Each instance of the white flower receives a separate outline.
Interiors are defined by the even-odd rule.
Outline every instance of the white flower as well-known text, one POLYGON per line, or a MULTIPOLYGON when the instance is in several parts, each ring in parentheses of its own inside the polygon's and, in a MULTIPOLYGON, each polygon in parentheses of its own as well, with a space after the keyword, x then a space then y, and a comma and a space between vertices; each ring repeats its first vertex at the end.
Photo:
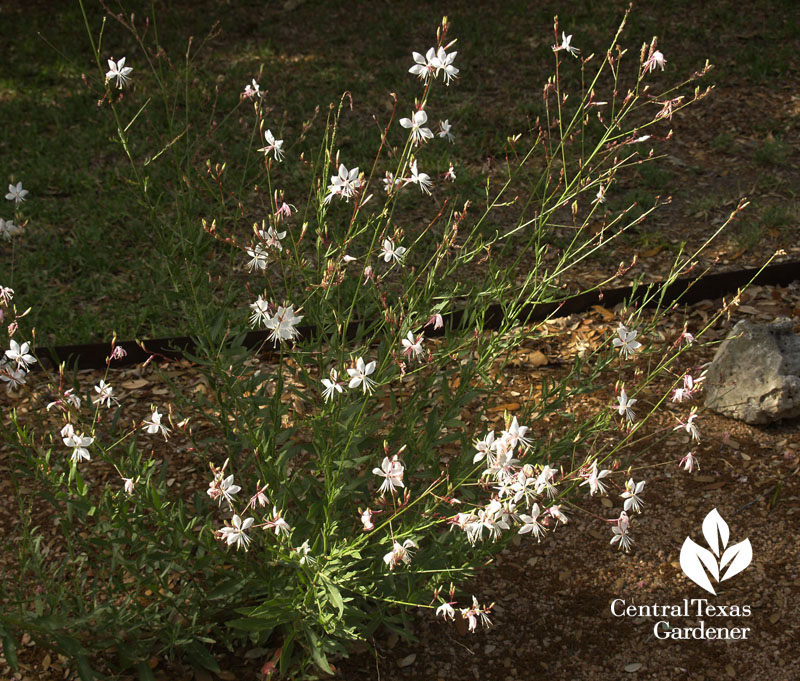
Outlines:
POLYGON ((273 508, 273 519, 270 523, 274 530, 276 536, 281 534, 288 536, 291 532, 291 527, 288 523, 282 516, 281 511, 280 513, 275 505, 273 508))
POLYGON ((434 327, 434 331, 444 327, 444 323, 442 315, 439 313, 433 313, 426 322, 424 328, 432 324, 434 327))
POLYGON ((71 388, 64 392, 62 397, 53 402, 47 404, 46 409, 48 411, 55 406, 60 408, 65 411, 67 411, 63 404, 73 405, 76 409, 80 409, 81 403, 81 398, 73 394, 73 389, 71 388))
POLYGON ((107 408, 111 408, 112 402, 118 404, 119 404, 118 400, 113 397, 113 387, 101 379, 98 385, 93 388, 98 393, 98 397, 92 400, 93 404, 105 405, 107 408))
POLYGON ((444 179, 450 181, 455 181, 456 179, 456 175, 454 169, 454 167, 452 163, 450 163, 448 171, 444 174, 444 179))
POLYGON ((474 546, 478 541, 482 539, 482 534, 484 526, 484 523, 480 520, 469 515, 468 520, 464 520, 464 529, 469 543, 474 546))
POLYGON ((415 63, 412 67, 409 68, 409 72, 417 76, 425 82, 434 74, 435 68, 432 63, 435 58, 436 54, 435 48, 430 47, 425 56, 417 52, 412 52, 412 57, 415 63))
POLYGON ((473 463, 477 463, 492 453, 495 447, 495 434, 493 431, 488 433, 484 439, 475 442, 475 446, 477 451, 473 458, 473 463))
POLYGON ((606 494, 606 489, 601 480, 611 473, 609 470, 598 471, 597 461, 593 461, 589 475, 580 485, 588 484, 590 489, 590 496, 593 496, 597 491, 602 495, 606 494))
POLYGON ((490 627, 491 623, 487 614, 491 606, 481 608, 475 596, 473 596, 473 604, 471 608, 464 608, 460 609, 462 617, 468 621, 468 629, 470 632, 474 632, 479 621, 483 627, 490 627))
POLYGON ((167 441, 170 429, 161 423, 162 416, 159 412, 157 408, 153 408, 150 420, 145 420, 143 427, 148 434, 155 434, 160 431, 167 441))
POLYGON ((7 241, 11 241, 12 238, 20 231, 20 227, 14 224, 13 220, 4 220, 0 217, 0 235, 7 241))
POLYGON ((509 438, 504 435, 494 443, 494 455, 488 457, 488 466, 483 475, 492 476, 500 482, 504 482, 508 480, 514 471, 514 467, 518 465, 519 461, 513 457, 513 447, 509 438))
POLYGON ((394 178, 394 174, 389 171, 386 171, 383 181, 384 190, 387 194, 391 194, 397 186, 401 185, 402 181, 394 178))
POLYGON ((72 425, 68 423, 61 429, 61 434, 64 444, 68 447, 73 448, 71 459, 76 463, 82 460, 90 460, 90 456, 87 447, 94 443, 94 438, 86 436, 80 433, 75 432, 72 425))
POLYGON ((405 347, 404 354, 408 356, 413 352, 415 357, 419 357, 423 355, 422 344, 424 340, 424 336, 421 334, 416 340, 412 331, 409 331, 406 338, 402 339, 402 345, 405 347))
POLYGON ((401 126, 411 130, 411 138, 414 144, 418 145, 433 138, 433 133, 428 127, 422 127, 427 121, 427 113, 422 109, 412 113, 412 118, 401 118, 399 122, 401 126))
POLYGON ((572 35, 567 36, 564 31, 562 33, 562 42, 560 45, 552 47, 553 51, 565 50, 573 56, 577 58, 580 50, 569 43, 571 43, 572 35))
POLYGON ((349 389, 353 389, 361 386, 363 393, 371 393, 374 389, 375 381, 369 378, 370 374, 374 373, 376 366, 376 361, 372 361, 366 364, 362 357, 358 357, 355 368, 348 368, 347 371, 351 378, 348 385, 349 389))
POLYGON ((531 443, 530 439, 526 437, 526 433, 530 429, 526 426, 519 426, 516 415, 512 421, 510 427, 502 432, 502 435, 507 438, 512 448, 517 446, 520 442, 525 447, 530 447, 531 443))
POLYGON ((432 185, 429 174, 418 171, 417 162, 414 158, 410 166, 411 177, 405 180, 406 184, 412 183, 414 184, 418 184, 421 191, 426 194, 430 195, 431 191, 430 190, 432 185))
POLYGON ((359 508, 360 514, 360 520, 362 524, 364 532, 374 529, 374 525, 372 521, 372 511, 368 508, 362 512, 359 508))
POLYGON ((535 480, 532 467, 528 464, 518 471, 511 479, 511 487, 500 491, 509 494, 513 493, 512 503, 517 504, 524 498, 528 506, 532 503, 535 495, 535 480))
POLYGON ((22 183, 19 182, 15 184, 8 184, 8 192, 5 196, 6 199, 15 201, 15 206, 26 200, 25 198, 30 191, 23 189, 22 183))
POLYGON ((245 532, 253 525, 254 519, 249 517, 243 521, 238 515, 234 514, 231 521, 232 525, 222 528, 219 532, 219 537, 227 542, 229 546, 235 543, 237 549, 243 548, 247 551, 251 538, 245 532))
POLYGON ((252 496, 249 503, 253 506, 265 507, 269 502, 267 495, 265 493, 267 489, 267 484, 262 487, 257 489, 256 493, 252 496))
MULTIPOLYGON (((289 204, 284 201, 283 200, 281 204, 276 210, 276 216, 277 220, 288 219, 291 215, 293 211, 296 212, 297 208, 293 204, 289 204)), ((283 234, 285 235, 285 231, 283 234)))
POLYGON ((680 344, 681 342, 686 341, 687 346, 690 346, 695 340, 693 335, 687 329, 686 324, 683 331, 679 337, 676 344, 680 344))
POLYGON ((276 161, 281 161, 284 155, 282 150, 283 140, 276 139, 269 128, 265 133, 266 145, 258 150, 264 152, 266 155, 272 152, 276 161))
POLYGON ((691 473, 696 467, 699 471, 699 467, 700 468, 695 455, 694 452, 689 452, 680 460, 679 465, 686 471, 691 473))
MULTIPOLYGON (((654 102, 662 105, 661 109, 655 116, 655 120, 664 119, 671 119, 674 112, 674 107, 680 104, 684 97, 680 96, 663 102, 654 102)), ((634 140, 635 142, 640 140, 634 140)))
POLYGON ((601 204, 606 202, 605 194, 606 190, 602 185, 598 187, 598 191, 595 199, 591 202, 601 204))
POLYGON ((616 525, 612 527, 613 536, 610 542, 612 545, 618 543, 621 550, 628 552, 630 549, 633 540, 628 533, 629 523, 629 518, 626 512, 622 511, 616 525))
POLYGON ((643 491, 645 484, 645 480, 635 484, 632 478, 626 482, 626 491, 620 495, 625 499, 624 506, 625 511, 633 510, 635 512, 640 512, 644 503, 638 496, 643 491))
POLYGON ((534 503, 531 509, 530 515, 522 514, 519 517, 522 522, 523 523, 518 532, 519 534, 532 533, 540 541, 545 532, 545 527, 537 520, 540 514, 540 510, 538 504, 534 503))
POLYGON ((620 416, 625 416, 628 421, 632 423, 635 419, 635 415, 632 409, 632 405, 636 403, 639 400, 628 397, 624 388, 622 388, 620 394, 617 398, 618 402, 618 406, 616 407, 620 416))
POLYGON ((430 66, 434 68, 435 72, 434 76, 437 78, 440 72, 444 72, 443 80, 448 87, 451 79, 457 78, 460 69, 453 66, 452 64, 458 52, 452 52, 448 54, 443 47, 439 47, 434 57, 430 61, 430 66))
POLYGON ((411 562, 412 555, 411 550, 419 547, 410 539, 406 539, 402 544, 394 541, 392 550, 384 556, 384 561, 391 571, 398 565, 402 563, 407 564, 411 562))
POLYGON ((396 247, 392 239, 386 238, 383 242, 381 254, 385 262, 389 262, 393 260, 402 265, 403 260, 407 249, 401 246, 396 247))
POLYGON ((299 331, 294 327, 303 319, 303 315, 295 315, 292 304, 287 307, 278 306, 277 311, 274 315, 265 322, 265 327, 272 330, 269 338, 275 345, 280 340, 289 340, 299 337, 299 331))
POLYGON ((455 615, 455 611, 450 603, 442 603, 436 610, 436 616, 441 616, 445 620, 449 619, 454 621, 455 615))
POLYGON ((655 50, 645 62, 643 65, 643 73, 647 73, 653 71, 658 67, 663 71, 665 67, 666 60, 663 55, 659 50, 655 50))
POLYGON ((271 225, 267 230, 259 229, 257 232, 258 237, 264 242, 264 247, 268 249, 271 248, 280 251, 281 249, 281 240, 284 239, 287 233, 285 230, 281 232, 277 232, 271 225))
POLYGON ((678 430, 683 429, 690 435, 693 440, 698 441, 700 440, 700 434, 696 424, 693 422, 697 417, 696 410, 697 412, 697 407, 693 407, 687 420, 685 423, 678 419, 679 423, 672 430, 678 430))
POLYGON ((214 473, 214 478, 209 484, 209 488, 206 493, 213 499, 218 499, 220 504, 222 499, 225 499, 231 509, 232 507, 233 496, 241 490, 240 486, 234 484, 234 475, 232 474, 224 478, 224 471, 228 463, 227 458, 222 468, 218 470, 211 466, 214 473))
POLYGON ((132 495, 134 492, 135 486, 133 478, 123 478, 122 479, 124 483, 124 490, 128 495, 132 495))
POLYGON ((552 481, 557 470, 547 465, 545 465, 539 475, 537 476, 535 490, 537 494, 546 493, 548 497, 554 497, 556 490, 556 488, 552 481))
POLYGON ((404 469, 403 463, 398 460, 397 454, 391 459, 384 457, 380 468, 376 467, 371 472, 376 475, 385 478, 379 489, 380 493, 383 494, 387 491, 393 493, 397 489, 404 487, 403 479, 404 469))
POLYGON ((454 136, 451 132, 451 125, 448 118, 443 121, 440 121, 440 129, 437 135, 442 138, 446 138, 449 142, 454 143, 454 136))
POLYGON ((302 545, 294 549, 298 556, 300 556, 299 562, 301 565, 305 564, 312 565, 316 563, 316 561, 313 557, 309 555, 311 550, 308 541, 309 540, 305 540, 302 545))
POLYGON ((118 360, 122 359, 127 356, 127 351, 121 346, 114 346, 111 353, 110 360, 118 360))
POLYGON ((10 364, 6 365, 0 364, 0 380, 1 380, 7 383, 6 389, 9 394, 18 387, 26 383, 25 377, 27 372, 21 368, 16 368, 10 364))
POLYGON ((257 244, 251 249, 247 249, 247 254, 251 259, 247 265, 249 271, 255 269, 263 272, 266 268, 268 260, 268 253, 266 249, 259 244, 257 244))
POLYGON ((130 82, 130 75, 133 69, 125 66, 126 57, 122 57, 117 63, 113 59, 108 59, 109 70, 106 74, 106 80, 110 80, 116 78, 116 84, 117 88, 121 89, 130 82))
POLYGON ((689 374, 684 375, 683 379, 684 383, 683 387, 679 387, 674 389, 671 399, 674 402, 683 402, 681 401, 692 399, 694 395, 702 389, 702 384, 705 379, 705 370, 696 380, 689 374))
POLYGON ((244 89, 243 94, 244 97, 249 98, 257 97, 261 98, 262 94, 260 90, 260 85, 252 78, 251 84, 247 84, 244 89))
POLYGON ((327 203, 336 195, 345 200, 352 198, 361 186, 361 181, 359 178, 359 168, 356 167, 348 171, 344 164, 340 164, 337 175, 331 176, 331 183, 328 188, 328 193, 323 201, 327 203))
POLYGON ((29 352, 30 345, 28 342, 24 342, 20 345, 13 338, 10 342, 10 349, 5 351, 5 355, 9 361, 14 362, 18 368, 28 370, 30 365, 38 361, 29 352))
POLYGON ((338 380, 338 373, 336 369, 330 369, 330 379, 324 378, 321 381, 325 388, 323 392, 323 397, 326 402, 330 399, 335 396, 336 392, 342 393, 343 389, 341 384, 338 380))
POLYGON ((0 287, 0 304, 5 306, 9 306, 13 299, 14 294, 14 290, 9 287, 0 287))
POLYGON ((623 357, 627 358, 631 352, 635 352, 643 346, 635 339, 639 332, 635 330, 628 330, 624 324, 620 323, 617 330, 618 338, 614 338, 612 342, 615 347, 619 348, 623 357))
POLYGON ((563 523, 567 525, 568 520, 561 510, 560 505, 553 505, 549 507, 548 506, 547 511, 550 515, 550 516, 563 523))
POLYGON ((253 311, 250 317, 250 322, 251 326, 255 326, 259 324, 265 324, 270 320, 269 307, 269 303, 260 296, 254 303, 250 304, 250 307, 253 311))
POLYGON ((684 402, 682 401, 692 398, 688 391, 685 387, 679 387, 674 389, 671 399, 672 402, 684 402))

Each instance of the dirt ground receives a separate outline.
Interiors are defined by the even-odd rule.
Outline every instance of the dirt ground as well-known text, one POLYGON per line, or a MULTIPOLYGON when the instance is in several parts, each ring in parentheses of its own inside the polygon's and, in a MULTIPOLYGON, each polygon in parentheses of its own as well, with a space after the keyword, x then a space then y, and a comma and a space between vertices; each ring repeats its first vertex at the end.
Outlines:
MULTIPOLYGON (((574 509, 569 523, 540 543, 527 537, 505 551, 475 580, 474 591, 480 602, 495 601, 492 629, 463 635, 454 624, 446 624, 425 613, 416 620, 414 632, 420 642, 409 644, 392 637, 378 639, 373 650, 342 663, 339 678, 346 679, 591 679, 706 679, 797 679, 800 626, 800 566, 797 537, 800 483, 800 432, 797 421, 754 427, 704 411, 701 421, 702 440, 696 448, 701 470, 687 474, 676 464, 690 444, 687 433, 670 431, 676 416, 667 409, 650 424, 653 437, 669 435, 637 458, 632 468, 647 479, 645 511, 635 520, 634 548, 628 556, 609 547, 610 529, 602 519, 617 516, 598 499, 574 509), (680 548, 687 535, 702 544, 701 524, 706 514, 716 508, 730 526, 731 542, 749 538, 753 548, 753 563, 712 596, 687 579, 679 565, 680 548), (703 618, 707 626, 749 627, 747 641, 663 640, 654 637, 654 627, 660 616, 615 617, 610 608, 617 598, 629 605, 672 605, 705 598, 713 605, 750 605, 749 617, 667 617, 673 628, 697 627, 703 618)), ((752 307, 771 299, 771 291, 763 290, 752 307)), ((708 350, 697 361, 710 359, 708 350)))
MULTIPOLYGON (((582 679, 720 679, 796 679, 800 674, 797 655, 800 632, 800 563, 796 536, 800 495, 800 430, 796 421, 755 428, 700 409, 701 442, 691 447, 696 453, 700 470, 686 472, 677 465, 690 446, 689 434, 673 429, 687 405, 666 403, 655 413, 643 437, 618 462, 636 479, 647 479, 643 511, 632 520, 633 549, 627 555, 610 546, 611 520, 619 515, 621 490, 611 490, 608 498, 584 496, 565 508, 569 521, 538 543, 529 537, 518 537, 463 590, 493 604, 491 628, 467 634, 463 623, 444 623, 427 611, 415 614, 410 642, 383 631, 348 658, 335 661, 338 678, 356 681, 375 679, 582 679), (751 565, 710 595, 686 578, 679 565, 680 547, 687 536, 702 544, 702 521, 715 508, 730 527, 731 544, 748 538, 754 551, 751 565), (746 640, 661 640, 654 635, 654 625, 664 618, 676 629, 704 627, 747 628, 746 640), (690 611, 677 616, 613 615, 611 607, 682 605, 688 598, 690 611), (704 605, 749 608, 750 616, 698 616, 696 599, 707 599, 704 605)), ((611 312, 597 307, 587 313, 554 320, 546 324, 552 341, 521 349, 492 413, 501 422, 503 410, 516 411, 529 382, 564 372, 564 362, 581 345, 614 329, 611 312)), ((755 287, 742 296, 741 304, 709 331, 707 340, 721 340, 740 317, 763 323, 777 316, 792 316, 800 332, 800 285, 785 287, 755 287)), ((0 659, 0 679, 77 679, 64 659, 27 641, 20 652, 21 672, 14 674, 0 659)), ((147 413, 149 401, 163 389, 154 375, 138 368, 122 370, 110 380, 129 388, 121 393, 132 411, 147 413)), ((248 660, 220 653, 221 679, 259 679, 263 657, 248 660)), ((152 658, 155 679, 211 679, 215 676, 152 658)), ((708 319, 722 301, 703 301, 686 311, 690 329, 708 319)), ((579 416, 607 406, 612 385, 574 407, 579 416)), ((181 362, 168 371, 186 386, 203 386, 189 366, 181 362)), ((712 358, 714 345, 687 353, 684 369, 700 366, 712 358)), ((641 409, 669 389, 668 376, 639 396, 641 409)), ((659 329, 667 338, 680 332, 684 316, 675 312, 659 329)), ((14 508, 0 509, 4 527, 13 522, 14 508)), ((82 371, 81 382, 99 380, 99 375, 82 371)), ((0 493, 9 494, 7 478, 1 476, 0 493)), ((540 436, 548 426, 542 422, 533 426, 540 436)))

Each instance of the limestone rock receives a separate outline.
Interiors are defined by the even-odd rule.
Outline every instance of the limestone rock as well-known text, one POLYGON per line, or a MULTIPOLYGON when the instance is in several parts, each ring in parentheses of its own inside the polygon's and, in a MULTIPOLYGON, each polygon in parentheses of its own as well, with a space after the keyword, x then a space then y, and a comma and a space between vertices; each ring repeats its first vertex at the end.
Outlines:
POLYGON ((706 406, 719 413, 752 424, 764 424, 787 418, 800 416, 800 337, 792 333, 792 320, 781 318, 770 324, 759 325, 743 320, 737 323, 728 337, 720 346, 709 368, 706 380, 706 406))

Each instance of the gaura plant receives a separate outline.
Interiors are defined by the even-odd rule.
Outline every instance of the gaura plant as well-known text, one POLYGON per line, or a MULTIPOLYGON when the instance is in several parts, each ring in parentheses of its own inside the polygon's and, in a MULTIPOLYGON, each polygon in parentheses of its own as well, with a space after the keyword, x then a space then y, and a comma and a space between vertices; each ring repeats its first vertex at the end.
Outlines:
MULTIPOLYGON (((184 178, 205 174, 206 184, 187 183, 202 199, 220 197, 202 226, 231 260, 230 285, 216 311, 200 302, 210 294, 192 283, 187 309, 199 344, 193 358, 207 379, 208 394, 184 394, 177 384, 171 404, 151 406, 149 417, 125 428, 109 371, 86 399, 60 375, 51 379, 56 398, 47 406, 63 417, 58 433, 35 431, 31 415, 11 414, 19 455, 13 476, 21 513, 19 584, 38 583, 34 596, 4 584, 0 630, 7 655, 22 631, 74 658, 84 679, 107 651, 148 679, 150 655, 185 653, 193 663, 218 671, 214 651, 248 649, 287 676, 313 668, 331 673, 331 660, 384 625, 405 634, 409 610, 422 607, 445 619, 464 618, 470 631, 490 624, 491 606, 456 589, 516 533, 542 542, 569 518, 579 497, 610 494, 621 506, 609 543, 631 551, 631 527, 644 507, 645 483, 615 468, 614 459, 666 396, 641 413, 640 389, 671 368, 694 337, 688 331, 663 343, 651 332, 664 309, 664 288, 649 288, 620 314, 617 330, 576 358, 563 379, 532 386, 519 412, 496 418, 487 409, 500 390, 515 348, 542 334, 531 305, 567 300, 570 269, 599 253, 655 209, 612 211, 605 202, 625 169, 655 158, 647 143, 666 137, 670 118, 708 91, 686 87, 706 73, 708 65, 674 88, 661 86, 666 62, 654 39, 633 58, 619 45, 624 19, 605 54, 585 56, 555 21, 555 71, 542 88, 542 114, 526 133, 509 136, 504 174, 487 180, 483 208, 461 198, 456 165, 437 171, 430 150, 459 143, 455 117, 436 105, 436 92, 464 79, 445 18, 430 49, 412 53, 408 71, 420 86, 414 103, 393 100, 392 114, 381 124, 374 158, 351 157, 338 146, 348 98, 331 107, 318 143, 311 143, 312 122, 291 140, 268 105, 268 94, 254 78, 237 97, 253 118, 252 152, 259 157, 258 185, 267 187, 265 206, 248 206, 227 183, 226 164, 209 157, 199 170, 194 155, 179 152, 169 130, 146 131, 165 145, 141 161, 135 137, 146 102, 137 105, 138 85, 149 78, 139 60, 107 56, 86 19, 107 107, 117 123, 119 141, 158 239, 169 233, 170 216, 162 212, 163 195, 149 183, 148 166, 156 156, 168 156, 184 178), (177 430, 193 444, 181 454, 209 473, 206 487, 166 485, 166 469, 143 454, 143 438, 173 439, 177 430), (48 560, 26 496, 28 478, 55 517, 64 560, 48 560), (570 408, 584 393, 608 390, 608 407, 585 419, 572 418, 570 408), (113 468, 117 483, 96 484, 91 469, 98 464, 113 468), (243 341, 252 328, 264 331, 263 352, 249 351, 243 341), (635 386, 618 380, 623 370, 645 359, 635 386), (537 429, 547 416, 558 416, 559 428, 537 429), (305 198, 291 188, 305 180, 305 198)), ((13 339, 4 359, 4 381, 20 389, 33 355, 13 339)), ((680 250, 666 284, 683 274, 724 226, 693 250, 680 250)), ((700 387, 702 376, 677 374, 674 401, 689 400, 700 387)), ((174 100, 163 73, 154 70, 150 87, 169 107, 174 100)), ((145 56, 151 54, 135 24, 122 18, 145 56)), ((698 436, 695 411, 676 427, 698 436)), ((691 452, 681 462, 688 470, 697 465, 691 452)), ((607 284, 632 264, 608 273, 607 284)), ((188 79, 188 60, 176 78, 188 79)), ((14 292, 4 287, 4 309, 14 292)))

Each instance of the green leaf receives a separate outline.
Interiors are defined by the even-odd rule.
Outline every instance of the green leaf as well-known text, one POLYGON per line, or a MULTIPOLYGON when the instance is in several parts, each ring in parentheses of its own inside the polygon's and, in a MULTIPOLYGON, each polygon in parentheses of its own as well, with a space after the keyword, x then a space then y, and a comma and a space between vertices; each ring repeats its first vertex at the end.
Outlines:
POLYGON ((193 641, 188 645, 186 647, 192 662, 197 662, 206 669, 215 673, 220 673, 220 668, 214 657, 209 652, 206 647, 197 641, 193 641))
POLYGON ((155 681, 155 678, 151 669, 146 661, 140 661, 137 666, 140 681, 155 681))
POLYGON ((78 672, 81 681, 94 681, 96 677, 94 671, 89 664, 86 656, 81 655, 76 657, 78 672))
POLYGON ((150 490, 151 492, 151 498, 154 506, 156 510, 160 510, 162 505, 162 501, 154 485, 151 484, 150 490))
POLYGON ((226 622, 226 626, 238 630, 250 632, 259 632, 270 631, 274 628, 276 624, 275 620, 271 619, 254 617, 248 617, 246 618, 235 619, 226 622))
POLYGON ((326 657, 322 649, 318 637, 310 628, 305 631, 309 644, 310 651, 312 658, 317 666, 327 674, 333 674, 333 671, 330 667, 326 657))
POLYGON ((242 579, 237 577, 224 581, 218 585, 207 594, 208 600, 213 600, 234 594, 243 588, 244 582, 242 579))
POLYGON ((7 663, 8 663, 15 672, 19 671, 18 662, 16 652, 16 646, 13 637, 10 636, 4 628, 0 627, 0 641, 2 641, 3 649, 3 653, 7 663))
POLYGON ((326 580, 325 584, 329 594, 330 594, 331 603, 338 609, 339 617, 342 617, 344 610, 344 603, 340 592, 336 586, 330 581, 326 580))

